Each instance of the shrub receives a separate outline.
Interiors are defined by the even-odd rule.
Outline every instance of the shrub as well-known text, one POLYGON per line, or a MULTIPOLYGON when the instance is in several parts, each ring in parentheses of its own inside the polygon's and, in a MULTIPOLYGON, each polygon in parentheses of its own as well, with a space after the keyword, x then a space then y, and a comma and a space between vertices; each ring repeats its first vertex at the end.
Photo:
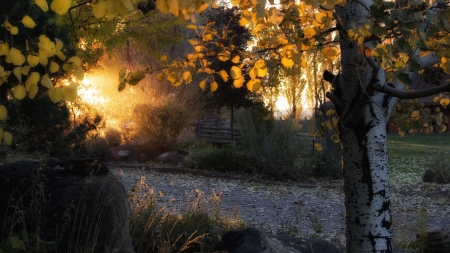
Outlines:
POLYGON ((450 183, 450 169, 449 165, 450 161, 450 148, 445 147, 441 143, 439 150, 434 150, 432 154, 431 152, 430 159, 426 162, 425 166, 429 169, 430 169, 433 174, 433 178, 435 182, 439 183, 443 183, 445 184, 450 183))
POLYGON ((120 132, 115 129, 108 129, 105 134, 105 139, 108 147, 112 147, 120 145, 122 142, 122 136, 120 132))
POLYGON ((91 138, 93 139, 89 139, 86 143, 86 154, 88 158, 103 158, 106 150, 108 149, 108 141, 103 138, 91 138))
POLYGON ((185 164, 191 168, 205 170, 205 169, 218 171, 223 172, 239 172, 250 173, 254 170, 250 163, 249 158, 244 152, 240 151, 236 148, 229 146, 217 147, 211 146, 206 147, 208 148, 200 148, 191 150, 190 154, 186 157, 185 164))
POLYGON ((189 124, 189 115, 187 109, 174 101, 170 101, 165 103, 147 104, 137 105, 134 111, 134 118, 138 129, 137 137, 140 139, 148 139, 167 149, 175 146, 178 139, 182 132, 189 124))
POLYGON ((292 179, 297 180, 302 177, 300 169, 296 164, 297 159, 307 148, 305 144, 296 140, 295 135, 295 123, 291 120, 277 121, 272 118, 266 119, 261 122, 259 126, 255 125, 252 114, 249 110, 242 110, 238 116, 239 134, 240 138, 238 142, 242 151, 249 155, 251 163, 255 165, 257 171, 268 178, 277 179, 292 179))

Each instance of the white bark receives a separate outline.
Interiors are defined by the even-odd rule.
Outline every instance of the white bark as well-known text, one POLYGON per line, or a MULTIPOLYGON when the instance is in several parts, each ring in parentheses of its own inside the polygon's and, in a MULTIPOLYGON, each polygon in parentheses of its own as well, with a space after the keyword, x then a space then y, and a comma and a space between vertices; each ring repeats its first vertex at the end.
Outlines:
MULTIPOLYGON (((372 78, 372 68, 360 53, 357 43, 348 39, 347 35, 341 34, 340 41, 342 60, 342 72, 336 79, 334 84, 335 88, 330 97, 334 103, 340 118, 339 127, 343 150, 343 165, 346 218, 346 252, 392 252, 392 221, 391 217, 386 134, 386 127, 392 107, 396 104, 397 99, 380 92, 369 92, 367 88, 372 78)), ((362 24, 368 17, 367 7, 373 4, 371 0, 354 1, 350 0, 346 6, 338 9, 337 13, 342 20, 346 29, 350 28, 351 23, 362 24)), ((379 80, 384 80, 384 72, 380 71, 375 75, 379 80)))

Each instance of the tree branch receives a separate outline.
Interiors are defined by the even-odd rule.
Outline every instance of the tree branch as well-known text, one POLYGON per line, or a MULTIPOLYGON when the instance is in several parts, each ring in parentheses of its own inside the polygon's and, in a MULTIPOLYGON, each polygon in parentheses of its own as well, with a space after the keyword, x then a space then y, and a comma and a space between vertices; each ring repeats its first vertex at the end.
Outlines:
POLYGON ((376 79, 372 79, 371 83, 369 85, 371 88, 379 92, 380 92, 402 99, 408 99, 421 98, 426 97, 431 95, 435 95, 443 92, 450 91, 450 83, 422 90, 414 91, 405 91, 396 89, 387 85, 383 85, 376 79))

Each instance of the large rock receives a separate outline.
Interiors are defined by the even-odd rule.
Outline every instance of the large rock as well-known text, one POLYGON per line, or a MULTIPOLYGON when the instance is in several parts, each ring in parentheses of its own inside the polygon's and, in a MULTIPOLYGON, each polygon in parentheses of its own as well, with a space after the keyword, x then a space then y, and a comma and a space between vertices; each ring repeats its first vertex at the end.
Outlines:
POLYGON ((187 154, 186 150, 184 154, 183 151, 179 150, 175 150, 173 151, 167 152, 160 155, 155 158, 155 162, 158 162, 166 164, 174 165, 178 165, 184 162, 185 156, 187 154))
POLYGON ((254 227, 251 227, 244 230, 232 230, 222 236, 222 240, 215 247, 214 252, 241 253, 259 252, 264 253, 310 253, 314 252, 327 253, 341 253, 345 251, 343 249, 328 241, 321 239, 308 239, 300 238, 284 235, 266 235, 254 227))
POLYGON ((68 161, 50 160, 46 162, 21 162, 0 166, 0 228, 4 229, 2 234, 4 240, 9 234, 9 228, 22 242, 27 238, 22 234, 22 230, 33 239, 37 236, 41 240, 40 247, 57 247, 57 252, 115 252, 130 253, 134 252, 128 227, 128 208, 126 191, 113 175, 107 174, 100 164, 95 162, 86 164, 87 169, 82 169, 82 162, 78 161, 73 164, 68 161))

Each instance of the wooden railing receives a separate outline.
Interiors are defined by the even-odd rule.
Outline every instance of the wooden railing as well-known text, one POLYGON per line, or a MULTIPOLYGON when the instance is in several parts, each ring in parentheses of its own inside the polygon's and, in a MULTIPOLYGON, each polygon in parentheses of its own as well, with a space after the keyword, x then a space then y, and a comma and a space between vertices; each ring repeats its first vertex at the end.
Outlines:
MULTIPOLYGON (((190 124, 194 127, 197 138, 205 140, 210 143, 215 144, 224 145, 231 144, 232 137, 231 132, 231 125, 229 121, 223 121, 219 119, 212 119, 200 120, 200 119, 196 122, 190 124)), ((305 138, 309 146, 314 150, 314 144, 322 140, 311 138, 308 133, 303 131, 301 131, 296 133, 294 137, 297 143, 305 142, 305 138)), ((235 141, 239 141, 240 136, 239 133, 239 127, 235 122, 234 129, 235 141)))

